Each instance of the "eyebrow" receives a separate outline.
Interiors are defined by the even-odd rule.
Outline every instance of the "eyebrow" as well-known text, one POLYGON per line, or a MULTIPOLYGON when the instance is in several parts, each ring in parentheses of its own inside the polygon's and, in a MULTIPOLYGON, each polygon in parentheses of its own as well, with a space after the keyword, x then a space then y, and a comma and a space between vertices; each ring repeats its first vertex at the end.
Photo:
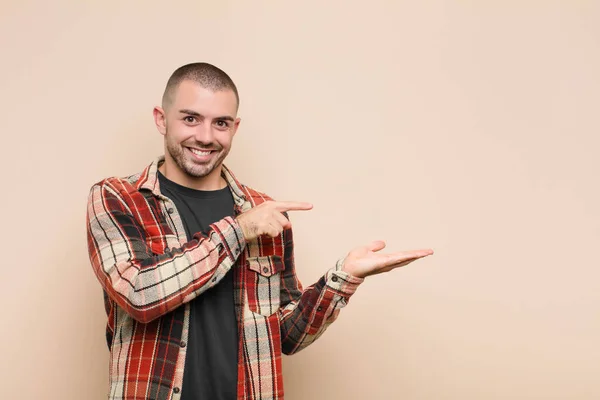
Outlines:
MULTIPOLYGON (((187 109, 182 109, 178 111, 181 113, 186 114, 192 116, 201 117, 203 116, 199 113, 195 111, 187 109)), ((233 117, 229 116, 220 116, 213 119, 220 120, 224 120, 234 122, 235 120, 233 117)))

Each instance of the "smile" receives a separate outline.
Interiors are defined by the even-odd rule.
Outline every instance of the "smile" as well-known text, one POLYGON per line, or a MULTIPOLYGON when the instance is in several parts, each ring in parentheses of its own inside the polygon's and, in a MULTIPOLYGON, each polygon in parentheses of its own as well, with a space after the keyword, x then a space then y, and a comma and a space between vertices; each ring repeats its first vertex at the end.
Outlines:
POLYGON ((205 156, 209 155, 214 151, 210 150, 199 150, 191 148, 188 148, 192 153, 198 156, 205 156))

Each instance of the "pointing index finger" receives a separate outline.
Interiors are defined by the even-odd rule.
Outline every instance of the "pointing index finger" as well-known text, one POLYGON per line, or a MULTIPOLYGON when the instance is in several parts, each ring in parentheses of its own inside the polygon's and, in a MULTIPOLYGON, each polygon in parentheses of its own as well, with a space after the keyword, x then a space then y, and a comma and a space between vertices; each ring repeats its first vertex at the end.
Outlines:
POLYGON ((311 210, 314 206, 310 203, 305 202, 283 201, 276 201, 275 203, 275 207, 277 211, 284 212, 294 210, 311 210))

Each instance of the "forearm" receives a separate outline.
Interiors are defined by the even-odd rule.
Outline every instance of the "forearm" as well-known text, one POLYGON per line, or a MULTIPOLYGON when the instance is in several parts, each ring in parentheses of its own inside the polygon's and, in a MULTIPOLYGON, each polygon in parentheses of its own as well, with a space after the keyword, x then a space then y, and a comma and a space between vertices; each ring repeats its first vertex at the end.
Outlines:
POLYGON ((218 283, 235 262, 245 244, 241 230, 233 218, 228 217, 211 225, 207 236, 197 232, 193 240, 178 248, 172 249, 164 254, 154 254, 148 246, 145 230, 126 208, 119 209, 119 203, 111 197, 112 193, 98 188, 93 190, 88 207, 88 246, 91 263, 95 273, 107 295, 136 320, 146 323, 167 313, 187 302, 218 283))
MULTIPOLYGON (((197 237, 179 249, 172 249, 169 253, 142 258, 119 256, 112 260, 101 260, 98 254, 91 259, 95 272, 110 297, 135 319, 145 323, 171 311, 182 304, 189 301, 218 283, 234 263, 241 250, 241 243, 236 243, 233 248, 227 247, 221 239, 222 231, 213 231, 209 237, 197 237)), ((232 235, 232 232, 225 232, 224 235, 232 235)))
POLYGON ((349 299, 356 290, 358 286, 364 279, 353 277, 341 270, 341 259, 334 268, 330 269, 317 283, 296 294, 296 298, 280 310, 280 320, 282 343, 282 351, 286 354, 293 354, 305 348, 321 336, 332 322, 336 320, 341 309, 348 304, 349 299))

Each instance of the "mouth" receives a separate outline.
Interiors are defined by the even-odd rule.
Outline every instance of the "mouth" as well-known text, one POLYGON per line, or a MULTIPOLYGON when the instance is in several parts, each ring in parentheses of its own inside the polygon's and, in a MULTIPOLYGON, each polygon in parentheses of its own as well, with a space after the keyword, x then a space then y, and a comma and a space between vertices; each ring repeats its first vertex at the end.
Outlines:
POLYGON ((193 158, 199 161, 205 162, 209 160, 216 151, 217 150, 209 150, 207 149, 203 150, 192 148, 186 147, 186 148, 193 156, 193 158))

